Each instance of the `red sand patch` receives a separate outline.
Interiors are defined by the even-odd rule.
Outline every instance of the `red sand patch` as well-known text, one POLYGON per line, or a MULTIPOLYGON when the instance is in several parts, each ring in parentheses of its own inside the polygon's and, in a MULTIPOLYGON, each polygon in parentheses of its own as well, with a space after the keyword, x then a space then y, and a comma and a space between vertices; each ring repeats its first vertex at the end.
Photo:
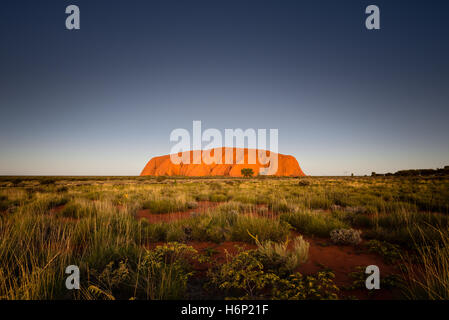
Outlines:
POLYGON ((183 219, 187 219, 191 217, 191 213, 195 212, 202 213, 206 213, 208 209, 213 208, 220 204, 216 202, 204 201, 200 201, 197 208, 181 212, 167 213, 151 213, 149 209, 139 210, 136 215, 137 219, 145 218, 151 223, 166 222, 170 222, 179 220, 183 219))
MULTIPOLYGON (((309 238, 303 237, 310 243, 309 258, 307 262, 298 268, 299 272, 305 275, 310 275, 328 268, 335 274, 335 283, 338 287, 351 286, 355 280, 348 275, 357 271, 357 267, 361 267, 365 268, 370 265, 375 265, 379 267, 381 278, 384 276, 399 273, 395 266, 386 264, 381 256, 361 250, 364 248, 362 247, 332 245, 328 239, 309 238)), ((380 290, 371 291, 371 296, 369 290, 355 290, 340 293, 344 296, 349 296, 353 295, 359 299, 394 299, 396 293, 386 289, 382 290, 382 281, 380 290)))
MULTIPOLYGON (((309 256, 308 261, 296 270, 304 275, 312 275, 329 268, 335 275, 334 283, 342 290, 339 293, 340 298, 350 298, 354 297, 361 300, 389 300, 399 298, 399 290, 382 289, 382 277, 393 274, 399 274, 395 266, 386 264, 381 256, 364 251, 362 251, 363 247, 343 246, 331 245, 328 239, 310 238, 304 237, 310 243, 309 256), (364 268, 370 265, 376 265, 380 268, 381 278, 381 289, 370 291, 366 289, 344 290, 345 287, 353 286, 354 279, 348 275, 357 271, 357 267, 362 267, 364 268)), ((218 244, 213 242, 206 242, 193 241, 186 243, 202 254, 208 254, 213 262, 220 264, 226 263, 227 259, 226 252, 232 255, 236 255, 239 251, 239 246, 245 250, 257 249, 256 245, 243 242, 233 242, 229 241, 218 244)), ((196 277, 204 277, 211 264, 193 262, 193 267, 197 272, 196 277)), ((165 243, 151 243, 150 249, 165 243)))
MULTIPOLYGON (((350 298, 354 297, 358 299, 365 300, 375 299, 378 300, 388 300, 399 298, 399 290, 382 289, 382 277, 393 274, 398 274, 399 272, 396 266, 386 264, 381 256, 377 254, 367 252, 365 248, 361 245, 357 246, 347 246, 335 245, 331 243, 330 239, 324 239, 313 237, 304 237, 310 244, 308 261, 296 270, 305 275, 313 275, 320 271, 331 270, 335 275, 334 283, 341 289, 339 296, 342 298, 350 298), (352 286, 355 279, 350 277, 350 273, 357 272, 357 267, 361 267, 365 268, 370 265, 375 265, 379 267, 381 276, 381 289, 370 291, 366 289, 344 290, 344 288, 352 286)), ((226 262, 227 258, 226 252, 232 255, 238 254, 240 246, 244 250, 257 249, 256 245, 243 242, 233 242, 229 241, 218 244, 213 242, 206 242, 192 241, 187 243, 200 253, 209 255, 211 259, 214 263, 222 264, 226 262)), ((170 222, 176 220, 190 218, 192 212, 200 212, 205 213, 210 208, 216 207, 219 203, 203 201, 199 203, 198 208, 186 211, 167 214, 153 214, 146 210, 140 210, 136 218, 147 218, 151 223, 162 222, 170 222)), ((211 266, 211 263, 201 263, 194 262, 194 269, 198 272, 196 277, 203 277, 211 266)), ((275 218, 277 215, 269 210, 264 212, 254 212, 246 214, 261 216, 268 218, 275 218)), ((153 248, 164 243, 152 243, 149 248, 153 248)), ((292 232, 292 238, 298 236, 298 233, 292 232)))

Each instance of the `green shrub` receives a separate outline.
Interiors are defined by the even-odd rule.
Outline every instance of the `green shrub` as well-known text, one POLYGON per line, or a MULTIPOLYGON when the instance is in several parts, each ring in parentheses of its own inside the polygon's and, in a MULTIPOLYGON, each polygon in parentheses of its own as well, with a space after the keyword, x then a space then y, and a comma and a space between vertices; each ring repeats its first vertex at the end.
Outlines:
POLYGON ((379 254, 383 257, 386 262, 391 264, 396 262, 400 260, 401 256, 400 250, 399 246, 386 242, 375 240, 371 240, 367 242, 366 241, 365 245, 368 249, 369 252, 371 252, 379 254))
POLYGON ((214 270, 210 270, 208 274, 210 281, 209 286, 222 290, 227 297, 241 299, 289 299, 293 300, 328 299, 338 299, 337 295, 338 289, 333 282, 334 275, 329 272, 321 272, 314 276, 304 276, 298 273, 284 277, 275 274, 264 269, 264 265, 260 260, 260 254, 255 250, 239 252, 236 256, 227 255, 228 261, 214 270))
POLYGON ((273 299, 286 300, 337 300, 338 296, 339 288, 335 285, 333 280, 335 276, 332 272, 328 271, 319 272, 315 275, 305 276, 299 273, 291 275, 286 279, 279 279, 279 281, 275 282, 273 290, 273 299))
MULTIPOLYGON (((366 267, 356 267, 356 271, 349 273, 349 277, 353 279, 353 284, 345 288, 348 290, 366 290, 366 280, 367 274, 365 273, 366 267)), ((381 286, 382 290, 383 289, 403 288, 403 282, 400 276, 396 274, 384 275, 381 272, 381 277, 380 281, 382 285, 381 286)), ((375 294, 377 290, 374 290, 369 293, 371 294, 375 294)))
POLYGON ((228 260, 227 263, 223 264, 216 270, 210 270, 208 274, 210 281, 209 285, 224 291, 227 296, 243 299, 252 299, 265 297, 264 291, 266 291, 266 288, 272 286, 273 282, 278 281, 278 276, 272 273, 267 273, 263 271, 263 265, 259 260, 254 250, 240 252, 240 253, 235 256, 227 256, 228 260))

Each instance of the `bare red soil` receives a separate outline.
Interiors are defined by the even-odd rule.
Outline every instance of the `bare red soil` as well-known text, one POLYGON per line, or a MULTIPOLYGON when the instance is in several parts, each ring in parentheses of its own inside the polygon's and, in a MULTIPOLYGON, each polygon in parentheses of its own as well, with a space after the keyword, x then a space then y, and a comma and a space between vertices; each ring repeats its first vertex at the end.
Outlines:
MULTIPOLYGON (((326 243, 327 239, 305 238, 310 244, 308 261, 296 270, 304 275, 313 275, 320 271, 327 270, 331 270, 335 275, 335 284, 340 288, 349 287, 353 285, 354 280, 349 274, 357 271, 357 267, 361 267, 365 268, 370 265, 377 265, 381 271, 381 277, 386 275, 397 274, 396 267, 385 263, 379 255, 363 252, 359 248, 351 246, 339 246, 326 243)), ((210 249, 213 253, 211 259, 220 264, 225 263, 227 257, 226 252, 232 255, 239 253, 239 247, 245 250, 256 249, 257 245, 240 242, 224 242, 220 244, 209 242, 200 242, 194 241, 187 244, 190 245, 201 253, 207 253, 210 249)), ((381 290, 369 291, 364 289, 346 290, 340 293, 342 297, 355 297, 358 299, 384 299, 388 300, 393 299, 397 296, 397 292, 381 288, 381 290)), ((195 269, 200 272, 206 271, 209 265, 195 265, 195 269)))
MULTIPOLYGON (((298 268, 299 272, 305 275, 311 275, 325 269, 331 270, 335 275, 335 282, 338 287, 344 287, 351 286, 354 280, 349 274, 357 271, 357 267, 361 267, 365 268, 370 265, 375 265, 379 267, 381 278, 387 275, 395 274, 399 273, 396 267, 385 263, 382 257, 376 254, 370 253, 362 250, 363 246, 343 246, 330 244, 328 239, 322 239, 303 237, 310 243, 309 254, 309 258, 307 262, 298 268)), ((360 299, 393 299, 397 293, 386 289, 379 289, 381 290, 369 291, 364 289, 357 290, 353 290, 343 293, 344 297, 352 295, 360 299)))
MULTIPOLYGON (((329 270, 335 274, 334 282, 341 290, 339 294, 340 298, 354 298, 362 300, 390 300, 398 298, 398 290, 391 290, 382 288, 379 290, 370 291, 366 289, 356 289, 346 290, 345 288, 351 287, 355 279, 350 276, 350 273, 357 271, 357 267, 361 267, 365 268, 370 265, 377 265, 381 272, 381 278, 385 276, 398 273, 396 267, 385 263, 382 257, 376 254, 361 251, 361 248, 350 246, 339 246, 327 243, 327 239, 307 238, 305 238, 310 244, 308 261, 299 267, 296 271, 304 275, 313 275, 320 271, 329 270)), ((241 242, 234 242, 228 241, 221 243, 192 241, 187 243, 199 252, 210 256, 211 260, 217 264, 224 264, 227 260, 227 253, 231 256, 236 255, 240 249, 247 250, 256 249, 257 245, 241 242)), ((197 273, 196 277, 203 277, 212 264, 194 262, 193 266, 197 273)), ((148 248, 153 248, 164 243, 152 243, 148 248)))
MULTIPOLYGON (((380 255, 375 254, 364 251, 362 245, 356 246, 344 246, 332 244, 329 239, 323 239, 312 237, 304 237, 310 244, 308 261, 295 270, 304 275, 313 275, 320 271, 329 270, 335 274, 335 284, 340 288, 351 287, 355 279, 349 274, 357 271, 357 267, 361 267, 365 268, 370 265, 374 265, 378 266, 381 272, 381 278, 387 275, 397 274, 398 270, 395 266, 386 264, 380 255)), ((212 242, 189 241, 188 244, 201 253, 209 255, 212 261, 219 264, 225 263, 227 259, 227 254, 234 255, 238 253, 240 248, 244 250, 257 249, 256 245, 243 242, 235 242, 227 241, 219 244, 212 242)), ((198 203, 198 208, 182 212, 178 212, 165 214, 154 214, 149 212, 149 210, 140 210, 137 215, 137 218, 146 218, 150 223, 167 222, 190 218, 192 212, 206 213, 208 209, 215 207, 221 203, 213 202, 203 201, 198 203)), ((398 296, 398 292, 380 288, 380 290, 370 291, 366 289, 344 290, 339 295, 343 297, 362 299, 393 299, 398 296)), ((211 265, 208 263, 194 263, 194 269, 198 272, 197 276, 203 276, 211 265)), ((250 215, 256 215, 268 218, 274 218, 278 215, 268 210, 262 213, 258 212, 248 213, 250 215)), ((164 243, 152 243, 149 248, 153 248, 164 243)), ((292 238, 300 235, 292 231, 292 238)), ((258 205, 257 208, 267 207, 264 205, 258 205)))

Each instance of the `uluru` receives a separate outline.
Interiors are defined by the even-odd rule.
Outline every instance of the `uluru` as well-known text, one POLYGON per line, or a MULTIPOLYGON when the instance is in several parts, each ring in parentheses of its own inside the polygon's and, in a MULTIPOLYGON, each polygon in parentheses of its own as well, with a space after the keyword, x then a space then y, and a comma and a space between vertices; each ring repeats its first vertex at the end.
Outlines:
MULTIPOLYGON (((196 155, 201 155, 200 163, 196 164, 192 163, 173 163, 170 155, 165 155, 152 158, 146 165, 139 176, 190 176, 194 177, 209 176, 219 176, 242 177, 241 170, 247 168, 253 169, 254 174, 258 175, 261 168, 268 168, 270 164, 262 164, 256 155, 256 161, 248 161, 248 158, 252 151, 271 158, 277 153, 263 150, 242 148, 224 148, 196 151, 196 155), (221 162, 215 163, 205 163, 204 158, 204 154, 210 155, 211 157, 218 156, 221 150, 221 162), (225 160, 226 153, 231 151, 235 160, 232 164, 227 164, 225 160)), ((289 155, 277 154, 278 158, 278 163, 277 170, 268 175, 281 176, 305 176, 295 157, 289 155)), ((187 151, 176 155, 182 157, 188 156, 190 160, 194 158, 194 151, 187 151)))

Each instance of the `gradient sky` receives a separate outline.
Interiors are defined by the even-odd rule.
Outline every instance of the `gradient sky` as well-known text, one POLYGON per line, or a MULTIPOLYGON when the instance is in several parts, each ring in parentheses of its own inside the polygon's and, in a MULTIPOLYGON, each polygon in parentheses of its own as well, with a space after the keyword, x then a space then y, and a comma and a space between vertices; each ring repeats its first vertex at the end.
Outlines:
POLYGON ((0 11, 0 175, 138 175, 150 157, 169 153, 172 145, 169 140, 170 132, 176 128, 192 129, 192 120, 201 120, 204 128, 279 128, 279 153, 294 155, 307 175, 325 175, 366 174, 412 168, 434 168, 449 165, 449 1, 350 0, 338 1, 184 0, 142 1, 132 0, 40 1, 2 0, 0 11), (368 31, 365 27, 365 7, 370 4, 379 5, 381 12, 381 31, 368 31), (70 4, 79 5, 81 13, 81 31, 65 30, 65 7, 70 4))

